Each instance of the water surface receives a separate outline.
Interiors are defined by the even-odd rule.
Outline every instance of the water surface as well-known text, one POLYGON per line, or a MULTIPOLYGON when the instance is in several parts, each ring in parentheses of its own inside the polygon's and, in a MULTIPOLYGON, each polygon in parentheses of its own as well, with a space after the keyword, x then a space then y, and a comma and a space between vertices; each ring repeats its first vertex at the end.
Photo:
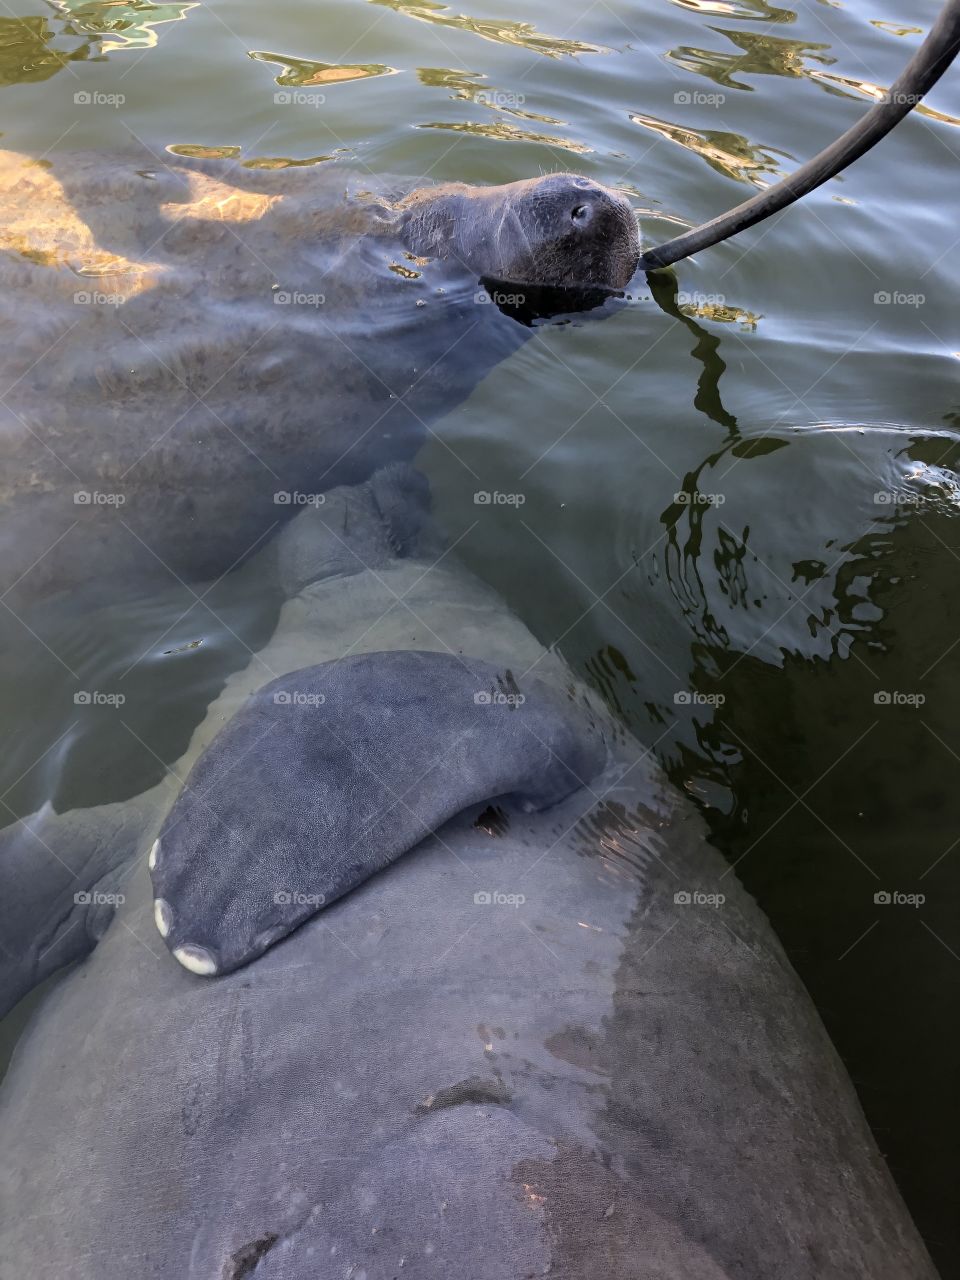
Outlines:
MULTIPOLYGON (((944 1276, 960 1274, 954 1209, 960 968, 957 715, 960 390, 958 175, 960 171, 960 80, 956 70, 880 148, 794 209, 636 289, 626 308, 605 323, 542 327, 439 426, 421 456, 441 518, 463 557, 597 688, 704 809, 719 844, 772 919, 848 1065, 880 1145, 944 1276), (523 496, 522 502, 476 505, 478 490, 523 496), (925 896, 920 907, 895 902, 896 893, 925 896)), ((258 166, 342 164, 369 174, 501 183, 551 169, 573 169, 627 191, 650 242, 715 215, 787 172, 849 126, 894 79, 939 8, 928 0, 811 0, 789 7, 760 0, 650 0, 592 5, 502 0, 288 0, 158 4, 15 0, 0 19, 3 146, 38 156, 81 147, 120 151, 134 139, 157 153, 233 155, 258 166)), ((132 599, 108 621, 63 617, 61 643, 72 664, 125 679, 127 730, 110 707, 82 707, 65 737, 49 656, 14 627, 8 641, 31 655, 33 677, 1 689, 8 720, 21 727, 4 766, 4 804, 26 814, 50 795, 77 805, 132 793, 178 755, 221 681, 269 631, 276 603, 227 580, 204 605, 179 590, 132 599)))

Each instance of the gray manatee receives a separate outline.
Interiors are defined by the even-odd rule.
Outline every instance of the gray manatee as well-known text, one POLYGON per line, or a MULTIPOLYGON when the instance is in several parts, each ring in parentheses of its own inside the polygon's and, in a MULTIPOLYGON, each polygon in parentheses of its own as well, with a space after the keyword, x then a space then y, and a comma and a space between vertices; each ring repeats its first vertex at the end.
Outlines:
POLYGON ((131 159, 69 153, 40 161, 0 151, 0 557, 8 610, 92 581, 114 595, 122 581, 216 578, 241 561, 316 492, 363 480, 390 460, 411 459, 435 419, 463 399, 492 366, 518 347, 528 330, 492 306, 477 306, 479 278, 493 274, 520 285, 606 292, 623 288, 637 267, 639 245, 636 219, 624 198, 585 178, 560 173, 488 189, 449 184, 412 192, 400 179, 373 193, 369 179, 338 168, 267 171, 143 152, 131 159))
MULTIPOLYGON (((268 788, 231 734, 272 680, 292 695, 297 672, 342 660, 369 731, 364 763, 382 760, 376 736, 396 749, 391 713, 411 695, 404 682, 429 681, 391 766, 409 789, 443 757, 463 809, 422 840, 410 819, 411 848, 384 869, 383 831, 356 849, 370 875, 236 971, 200 978, 173 960, 158 934, 148 858, 170 802, 156 803, 135 855, 112 872, 123 899, 94 951, 45 996, 21 1040, 0 1093, 4 1154, 0 1183, 0 1276, 179 1280, 396 1280, 508 1280, 545 1274, 572 1280, 770 1280, 929 1280, 936 1275, 872 1139, 845 1071, 765 918, 706 840, 702 823, 637 742, 611 721, 570 671, 449 556, 411 554, 339 571, 351 555, 350 523, 328 520, 333 504, 301 513, 268 550, 290 591, 273 637, 214 703, 170 782, 174 791, 208 764, 223 818, 261 804, 260 836, 281 828, 313 782, 341 812, 378 805, 380 781, 360 766, 343 792, 305 774, 283 722, 255 748, 273 763, 268 788), (529 708, 567 767, 575 751, 589 776, 571 790, 560 765, 541 765, 544 809, 528 811, 502 794, 527 787, 525 756, 506 739, 501 761, 450 750, 451 734, 470 724, 455 696, 493 669, 500 690, 530 689, 529 703, 483 707, 513 734, 529 708)), ((255 909, 264 888, 254 848, 241 857, 211 827, 211 844, 194 844, 180 911, 185 929, 208 927, 219 903, 229 935, 236 903, 255 909)), ((154 875, 188 851, 171 827, 154 858, 154 875)), ((281 874, 310 873, 311 848, 281 874)), ((283 888, 310 897, 313 880, 283 888)), ((71 814, 57 823, 68 842, 71 814)))
POLYGON ((224 973, 255 958, 311 915, 383 869, 454 815, 490 797, 509 797, 529 809, 546 808, 588 783, 604 763, 605 749, 534 681, 522 689, 491 665, 444 654, 408 650, 346 657, 281 676, 254 694, 194 766, 150 853, 157 927, 176 958, 194 973, 224 973), (228 776, 241 769, 244 785, 239 791, 228 776))

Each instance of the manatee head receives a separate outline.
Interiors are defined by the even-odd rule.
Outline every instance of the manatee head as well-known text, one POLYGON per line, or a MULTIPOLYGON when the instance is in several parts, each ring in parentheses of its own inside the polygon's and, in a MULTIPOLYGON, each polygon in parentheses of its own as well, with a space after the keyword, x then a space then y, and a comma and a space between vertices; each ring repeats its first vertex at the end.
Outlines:
POLYGON ((489 187, 472 187, 465 184, 446 184, 412 193, 401 204, 401 232, 410 250, 420 256, 454 258, 479 276, 522 284, 571 288, 624 289, 638 266, 639 236, 635 214, 623 196, 587 178, 565 172, 489 187))

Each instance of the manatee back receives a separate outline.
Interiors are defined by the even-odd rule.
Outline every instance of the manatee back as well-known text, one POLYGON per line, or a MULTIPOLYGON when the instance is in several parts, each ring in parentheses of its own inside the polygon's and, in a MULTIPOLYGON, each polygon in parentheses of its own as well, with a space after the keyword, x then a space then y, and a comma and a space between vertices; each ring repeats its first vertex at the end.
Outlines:
POLYGON ((225 973, 256 958, 306 920, 394 862, 459 811, 479 802, 509 796, 528 809, 545 808, 589 783, 605 764, 606 748, 600 730, 570 696, 560 699, 536 678, 520 682, 497 667, 449 653, 406 651, 355 655, 281 676, 254 694, 196 762, 150 853, 157 927, 174 956, 188 969, 205 975, 225 973))
POLYGON ((191 167, 190 160, 147 154, 113 160, 78 154, 37 162, 0 152, 0 377, 9 389, 0 415, 0 551, 8 584, 30 569, 17 591, 27 599, 105 572, 211 578, 227 570, 313 493, 365 479, 378 465, 414 456, 431 421, 458 402, 522 337, 521 327, 474 304, 475 285, 457 265, 411 261, 399 239, 389 202, 342 168, 264 173, 238 187, 235 168, 191 167))
POLYGON ((656 780, 638 750, 621 780, 608 775, 542 814, 467 812, 243 969, 208 981, 185 972, 157 942, 147 868, 142 861, 124 884, 127 899, 98 951, 51 996, 22 1043, 0 1102, 5 1141, 1 1267, 89 1280, 259 1275, 284 1280, 346 1274, 442 1280, 553 1274, 569 1279, 842 1280, 934 1280, 935 1275, 866 1127, 844 1069, 762 915, 705 842, 701 825, 676 796, 649 807, 656 780), (674 905, 678 886, 726 894, 723 908, 674 905))

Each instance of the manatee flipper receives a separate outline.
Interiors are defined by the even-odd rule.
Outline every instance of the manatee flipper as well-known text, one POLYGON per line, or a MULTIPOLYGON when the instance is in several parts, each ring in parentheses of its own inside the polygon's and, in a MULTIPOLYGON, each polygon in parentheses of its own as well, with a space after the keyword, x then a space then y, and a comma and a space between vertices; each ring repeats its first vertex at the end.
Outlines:
POLYGON ((521 691, 512 678, 488 664, 439 653, 400 651, 355 656, 290 673, 258 690, 198 760, 161 830, 151 861, 157 928, 182 965, 199 974, 226 973, 250 961, 320 910, 394 861, 464 808, 497 797, 511 797, 530 809, 546 808, 588 783, 606 763, 606 745, 581 706, 567 705, 537 680, 525 682, 521 691))
POLYGON ((432 520, 429 484, 425 476, 407 463, 397 462, 377 470, 365 484, 335 487, 322 495, 322 501, 310 504, 288 523, 251 563, 268 583, 278 583, 284 598, 291 598, 309 584, 326 578, 349 576, 408 558, 440 559, 447 545, 432 520))
POLYGON ((0 831, 0 1018, 53 971, 86 956, 103 936, 119 901, 126 864, 134 854, 150 823, 156 823, 170 800, 170 784, 169 779, 132 800, 57 814, 50 805, 0 831))

